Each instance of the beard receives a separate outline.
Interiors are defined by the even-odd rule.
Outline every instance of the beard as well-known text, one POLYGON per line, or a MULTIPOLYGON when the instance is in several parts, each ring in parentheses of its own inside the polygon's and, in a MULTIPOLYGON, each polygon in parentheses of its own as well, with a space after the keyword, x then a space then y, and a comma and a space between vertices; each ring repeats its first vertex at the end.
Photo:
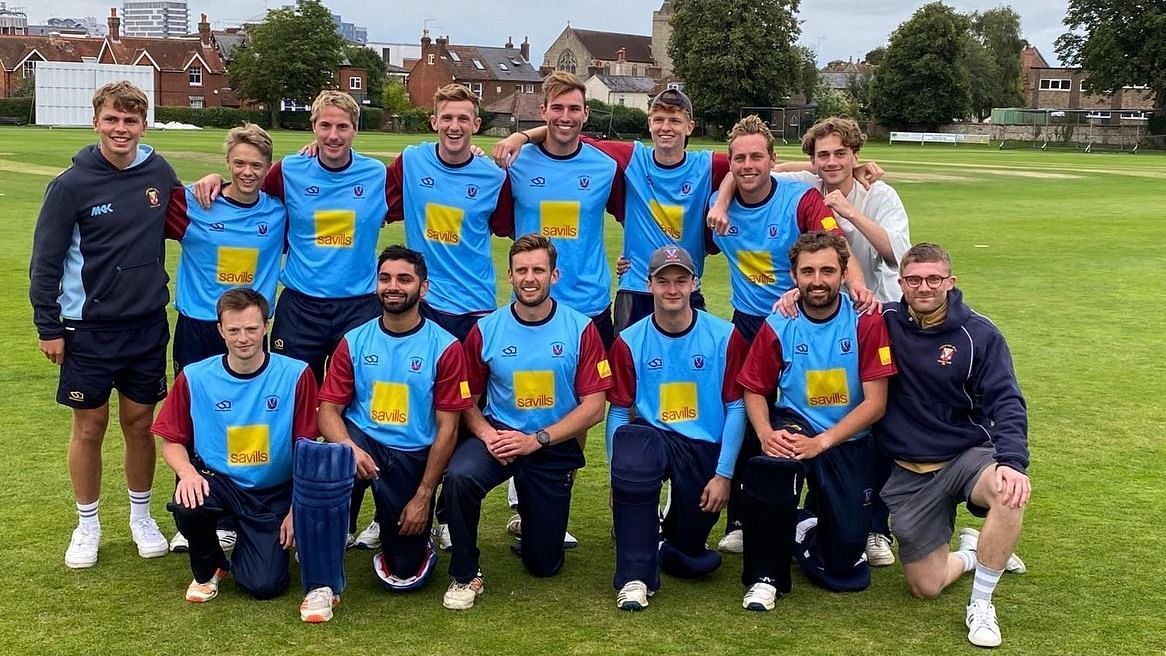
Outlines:
POLYGON ((549 297, 550 293, 549 287, 543 287, 533 299, 527 300, 519 290, 516 290, 515 296, 515 300, 519 303, 527 307, 536 307, 542 304, 549 297))
POLYGON ((420 291, 412 294, 406 294, 403 300, 388 300, 383 295, 378 297, 384 312, 394 315, 399 315, 407 313, 413 309, 418 303, 420 299, 420 291))
POLYGON ((839 289, 822 286, 808 286, 801 290, 801 300, 806 306, 817 308, 827 308, 834 304, 840 293, 839 289), (825 291, 825 296, 821 299, 811 294, 825 291))

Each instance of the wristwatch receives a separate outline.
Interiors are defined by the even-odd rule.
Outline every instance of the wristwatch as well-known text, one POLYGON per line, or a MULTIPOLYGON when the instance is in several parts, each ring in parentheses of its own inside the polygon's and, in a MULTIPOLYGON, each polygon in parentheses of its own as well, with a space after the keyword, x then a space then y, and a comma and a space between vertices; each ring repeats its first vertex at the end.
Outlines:
POLYGON ((547 431, 541 429, 535 432, 535 437, 540 447, 545 447, 549 445, 551 441, 551 437, 547 431))

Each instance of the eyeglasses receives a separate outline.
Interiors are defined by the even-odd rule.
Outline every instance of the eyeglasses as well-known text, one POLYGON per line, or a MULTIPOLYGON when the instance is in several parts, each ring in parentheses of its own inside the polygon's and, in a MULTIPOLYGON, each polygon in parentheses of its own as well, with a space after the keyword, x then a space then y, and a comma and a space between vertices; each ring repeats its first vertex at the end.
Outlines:
POLYGON ((944 281, 953 277, 949 276, 930 275, 925 277, 921 276, 905 276, 901 279, 911 288, 919 288, 925 281, 929 288, 934 289, 938 288, 944 281))

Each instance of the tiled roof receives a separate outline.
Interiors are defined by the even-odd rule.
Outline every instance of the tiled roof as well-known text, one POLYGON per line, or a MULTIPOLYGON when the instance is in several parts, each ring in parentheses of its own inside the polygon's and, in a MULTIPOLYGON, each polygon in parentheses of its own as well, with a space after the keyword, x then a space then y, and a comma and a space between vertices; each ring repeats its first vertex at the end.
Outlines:
POLYGON ((109 41, 109 48, 117 64, 133 64, 143 52, 147 52, 160 69, 175 71, 183 70, 196 54, 200 56, 208 68, 208 72, 225 72, 225 67, 217 50, 213 45, 203 45, 199 38, 170 38, 122 37, 119 42, 109 41))
POLYGON ((650 93, 656 85, 656 81, 650 77, 642 76, 610 75, 602 74, 598 74, 593 77, 597 77, 609 91, 617 93, 650 93))
POLYGON ((95 37, 4 35, 0 37, 0 61, 6 70, 14 70, 34 49, 47 61, 81 62, 83 57, 97 57, 104 42, 103 38, 95 37))
POLYGON ((621 48, 625 49, 624 60, 634 62, 653 62, 650 36, 586 30, 571 28, 593 58, 614 61, 619 59, 618 52, 621 48))
POLYGON ((488 47, 450 44, 445 46, 446 52, 452 54, 446 58, 453 75, 459 81, 475 80, 529 83, 542 83, 542 78, 530 63, 522 58, 520 50, 513 48, 488 47))

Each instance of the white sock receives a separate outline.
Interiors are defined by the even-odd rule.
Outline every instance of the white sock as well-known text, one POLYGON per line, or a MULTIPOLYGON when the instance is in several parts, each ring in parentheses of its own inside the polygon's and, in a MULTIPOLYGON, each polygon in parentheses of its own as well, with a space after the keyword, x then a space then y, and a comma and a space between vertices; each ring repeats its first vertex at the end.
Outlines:
POLYGON ((975 572, 970 600, 975 601, 982 600, 991 603, 992 595, 997 584, 1002 575, 1003 570, 990 569, 977 560, 975 567, 975 572))
POLYGON ((963 567, 963 572, 965 573, 973 570, 976 566, 976 559, 975 552, 963 550, 958 550, 953 552, 955 556, 961 560, 963 567))
POLYGON ((132 522, 150 517, 150 504, 152 489, 148 489, 143 491, 128 490, 130 505, 130 521, 132 522))
POLYGON ((94 502, 86 504, 76 503, 76 507, 79 519, 79 525, 90 529, 100 529, 99 517, 98 514, 99 500, 95 500, 94 502))

